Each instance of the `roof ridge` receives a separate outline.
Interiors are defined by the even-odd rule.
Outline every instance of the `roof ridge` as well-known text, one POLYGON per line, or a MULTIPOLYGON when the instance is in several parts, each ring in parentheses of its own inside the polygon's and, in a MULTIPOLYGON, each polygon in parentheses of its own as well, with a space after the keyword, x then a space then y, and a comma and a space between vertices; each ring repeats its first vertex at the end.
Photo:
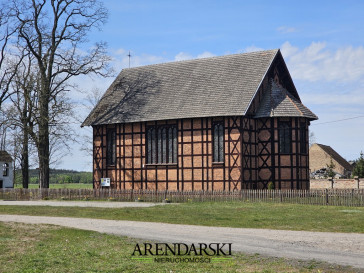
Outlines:
POLYGON ((328 145, 318 143, 314 143, 320 146, 331 147, 328 145))
MULTIPOLYGON (((267 74, 275 59, 277 55, 280 51, 279 47, 278 49, 269 50, 271 51, 275 51, 275 53, 273 57, 270 61, 268 66, 261 79, 260 82, 257 87, 252 97, 251 98, 249 103, 245 111, 244 110, 244 114, 248 114, 247 113, 255 97, 267 74)), ((271 90, 270 91, 271 93, 271 90)))
POLYGON ((336 161, 345 168, 349 168, 350 170, 350 166, 351 166, 345 158, 343 157, 335 150, 330 146, 328 145, 320 144, 316 143, 316 144, 333 159, 336 161), (345 165, 347 166, 344 166, 345 165))
POLYGON ((164 65, 176 63, 180 63, 193 62, 203 60, 221 59, 223 58, 236 56, 243 55, 251 55, 266 52, 274 52, 274 51, 278 52, 279 50, 279 48, 275 49, 274 49, 255 51, 251 52, 237 53, 224 55, 207 57, 197 58, 189 59, 185 60, 169 61, 164 62, 160 63, 144 65, 133 67, 121 69, 124 70, 131 70, 154 66, 164 65))

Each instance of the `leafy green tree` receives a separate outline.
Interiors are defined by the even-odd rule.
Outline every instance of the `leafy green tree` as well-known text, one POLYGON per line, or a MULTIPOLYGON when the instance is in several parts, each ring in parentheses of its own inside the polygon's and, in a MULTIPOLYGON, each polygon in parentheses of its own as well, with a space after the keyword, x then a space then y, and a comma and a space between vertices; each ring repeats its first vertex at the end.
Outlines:
POLYGON ((65 178, 65 183, 73 183, 72 177, 70 175, 66 175, 65 178))
POLYGON ((333 178, 334 177, 336 173, 334 171, 335 165, 332 160, 332 157, 330 160, 330 164, 325 165, 327 166, 327 176, 331 178, 333 178))
POLYGON ((362 151, 359 158, 356 162, 356 164, 353 171, 353 176, 358 176, 360 178, 364 178, 364 156, 362 151))

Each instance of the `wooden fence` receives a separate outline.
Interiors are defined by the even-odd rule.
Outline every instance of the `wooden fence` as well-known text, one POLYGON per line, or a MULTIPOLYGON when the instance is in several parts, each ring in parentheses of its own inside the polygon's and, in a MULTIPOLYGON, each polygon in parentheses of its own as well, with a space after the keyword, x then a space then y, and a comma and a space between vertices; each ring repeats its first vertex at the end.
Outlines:
POLYGON ((104 189, 100 190, 86 189, 0 189, 0 199, 5 200, 82 200, 93 200, 126 201, 163 202, 171 202, 175 203, 186 202, 221 201, 265 202, 278 203, 289 203, 300 204, 321 205, 346 206, 364 206, 364 190, 360 189, 340 190, 336 189, 314 190, 246 190, 229 192, 225 191, 163 191, 141 190, 124 190, 104 189))

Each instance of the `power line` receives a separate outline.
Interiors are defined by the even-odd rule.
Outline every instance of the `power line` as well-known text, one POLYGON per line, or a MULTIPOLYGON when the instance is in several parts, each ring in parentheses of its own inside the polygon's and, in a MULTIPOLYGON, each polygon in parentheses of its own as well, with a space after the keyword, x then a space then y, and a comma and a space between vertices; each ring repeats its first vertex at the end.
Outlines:
POLYGON ((314 124, 311 124, 311 126, 315 125, 319 125, 324 124, 333 123, 343 121, 355 119, 364 117, 364 115, 360 115, 362 116, 357 116, 349 118, 342 119, 336 120, 325 122, 318 123, 314 124))

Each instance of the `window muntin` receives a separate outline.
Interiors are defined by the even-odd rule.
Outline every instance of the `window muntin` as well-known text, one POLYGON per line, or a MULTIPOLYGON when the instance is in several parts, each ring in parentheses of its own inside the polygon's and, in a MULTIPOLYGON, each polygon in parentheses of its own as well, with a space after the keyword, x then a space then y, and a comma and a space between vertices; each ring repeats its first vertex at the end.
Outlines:
POLYGON ((4 163, 3 166, 3 177, 10 175, 9 174, 9 164, 8 163, 4 163))
POLYGON ((155 128, 152 127, 147 130, 147 138, 146 136, 147 142, 147 162, 155 162, 154 158, 151 156, 156 154, 155 151, 152 146, 153 146, 152 143, 154 142, 155 128))
POLYGON ((161 128, 158 128, 157 131, 157 156, 158 160, 157 163, 162 163, 162 132, 161 128))
POLYGON ((106 142, 107 147, 106 152, 106 163, 108 166, 115 165, 116 163, 116 130, 114 129, 107 129, 106 136, 106 142))
POLYGON ((177 128, 175 127, 173 127, 172 134, 173 138, 172 136, 173 142, 172 157, 172 161, 173 163, 177 163, 177 128))
POLYGON ((163 126, 155 126, 147 128, 147 137, 146 135, 147 143, 147 164, 168 164, 177 163, 177 129, 175 125, 165 125, 163 126))
POLYGON ((213 127, 213 162, 224 162, 224 127, 222 123, 215 123, 213 127))
POLYGON ((291 153, 291 144, 292 140, 291 133, 291 127, 289 122, 280 122, 279 125, 279 152, 282 154, 287 154, 291 153))
POLYGON ((303 121, 300 125, 300 152, 303 154, 307 154, 307 134, 306 125, 303 121))
POLYGON ((177 128, 174 126, 168 128, 168 162, 177 163, 177 128), (171 140, 173 141, 170 141, 171 140))

